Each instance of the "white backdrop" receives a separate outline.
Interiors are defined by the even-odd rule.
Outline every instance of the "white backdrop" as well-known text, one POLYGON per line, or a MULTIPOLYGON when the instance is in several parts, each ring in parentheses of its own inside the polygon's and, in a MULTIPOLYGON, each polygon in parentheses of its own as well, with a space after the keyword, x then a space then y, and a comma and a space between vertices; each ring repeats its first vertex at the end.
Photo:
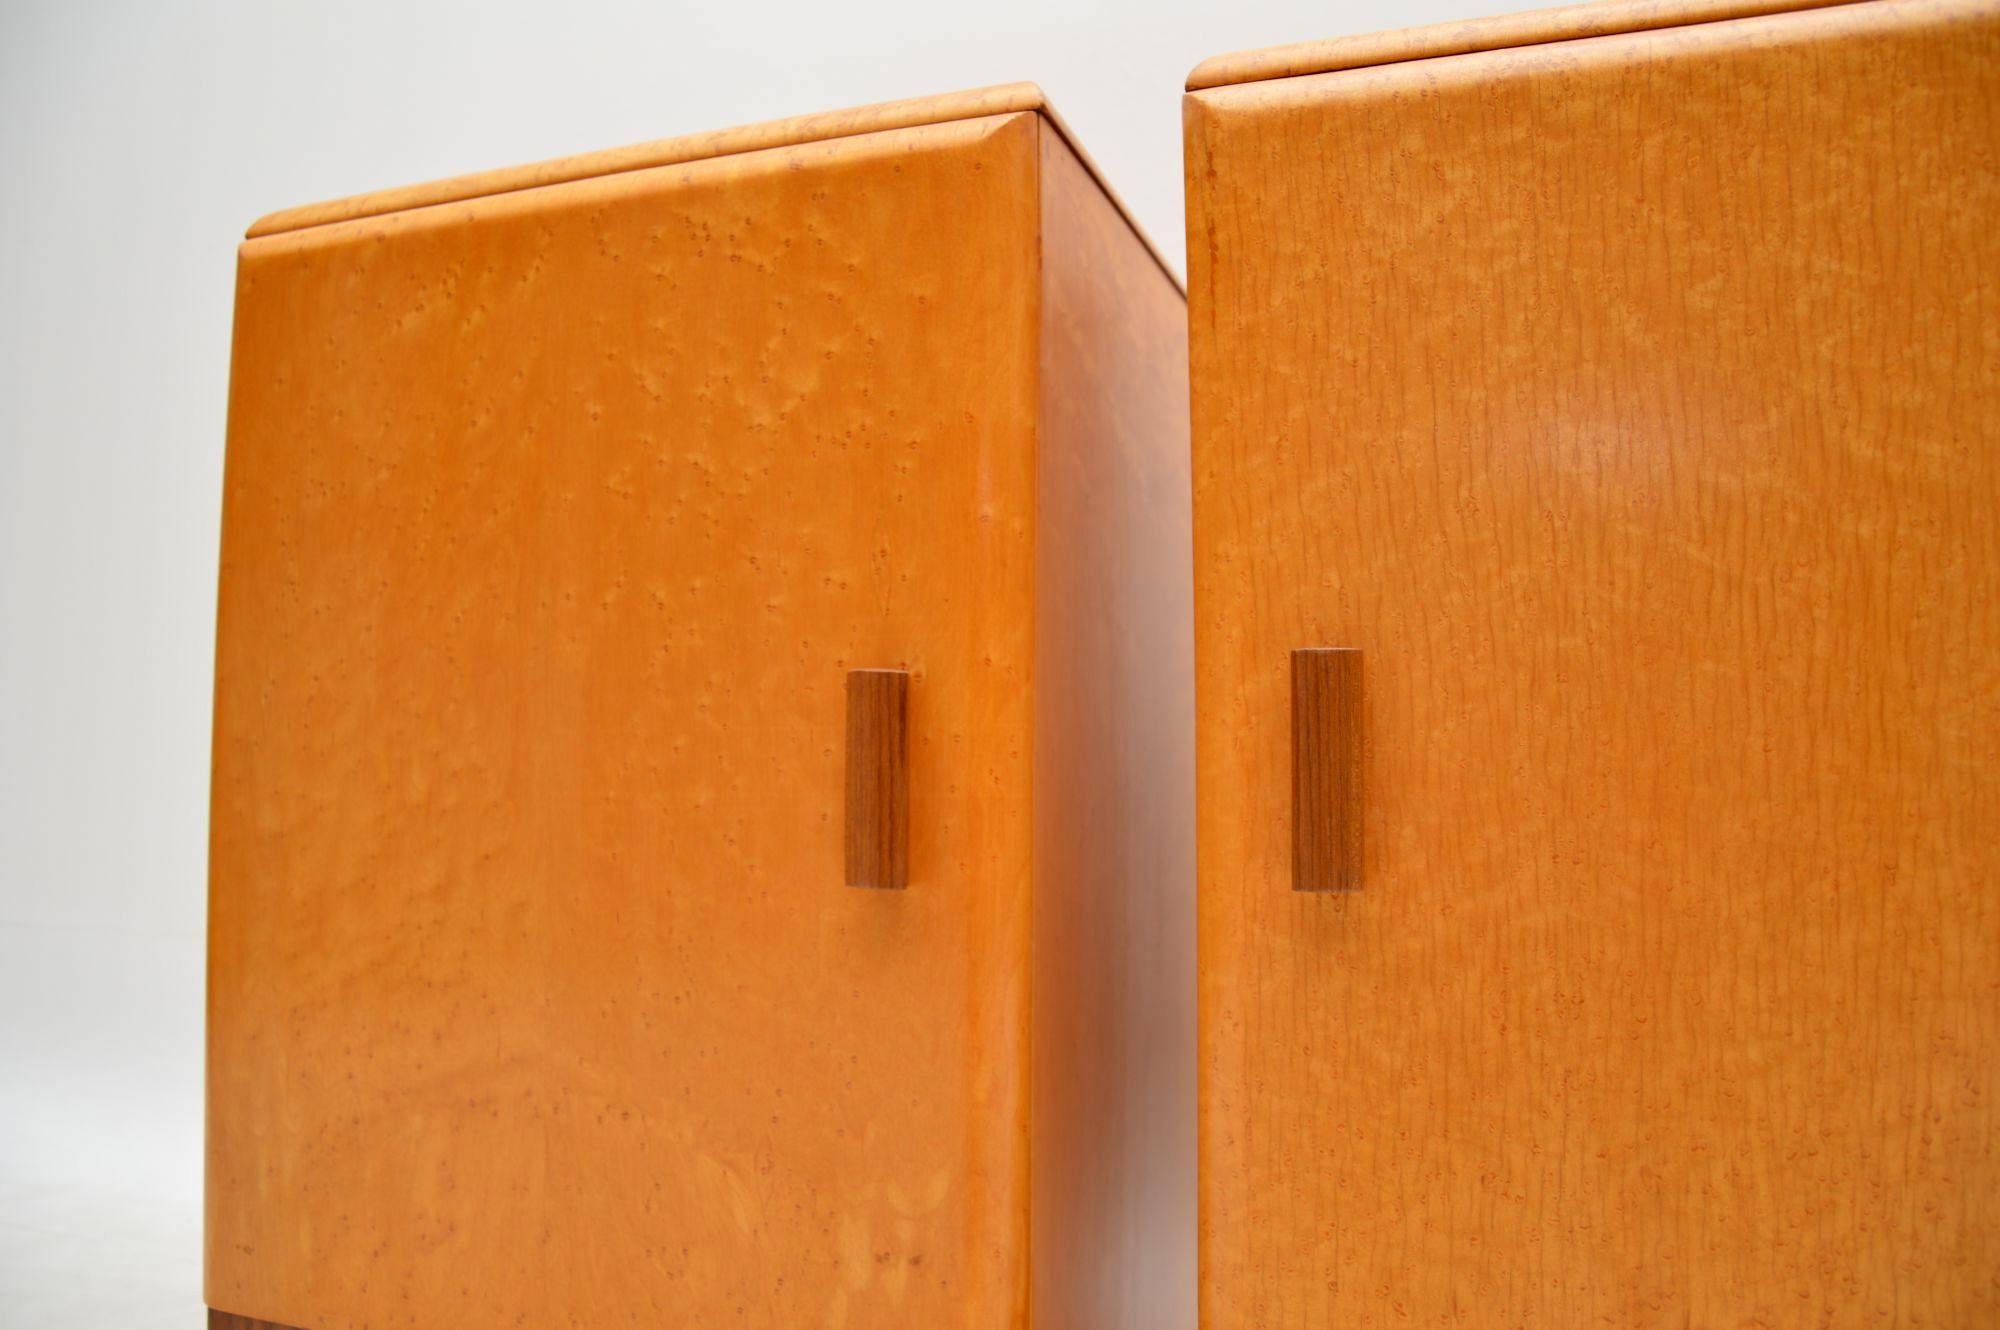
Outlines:
POLYGON ((1022 79, 1037 80, 1175 265, 1183 252, 1178 89, 1196 60, 1224 51, 1501 11, 1491 0, 1240 0, 1097 3, 1044 0, 962 7, 921 3, 656 5, 344 3, 94 4, 0 0, 0 1325, 192 1329, 199 1321, 204 892, 213 617, 234 245, 248 221, 271 209, 383 186, 804 112, 1022 79))

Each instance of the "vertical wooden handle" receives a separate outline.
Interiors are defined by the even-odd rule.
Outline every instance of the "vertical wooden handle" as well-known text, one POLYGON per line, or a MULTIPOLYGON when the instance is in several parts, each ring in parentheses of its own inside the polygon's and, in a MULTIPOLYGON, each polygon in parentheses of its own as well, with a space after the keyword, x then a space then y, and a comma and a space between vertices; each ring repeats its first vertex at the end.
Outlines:
POLYGON ((1343 648, 1309 648, 1292 652, 1293 828, 1293 888, 1302 891, 1360 890, 1363 875, 1362 730, 1362 658, 1360 650, 1343 648))
POLYGON ((846 694, 846 744, 845 881, 852 887, 900 889, 906 886, 908 865, 907 671, 868 669, 848 672, 846 694))

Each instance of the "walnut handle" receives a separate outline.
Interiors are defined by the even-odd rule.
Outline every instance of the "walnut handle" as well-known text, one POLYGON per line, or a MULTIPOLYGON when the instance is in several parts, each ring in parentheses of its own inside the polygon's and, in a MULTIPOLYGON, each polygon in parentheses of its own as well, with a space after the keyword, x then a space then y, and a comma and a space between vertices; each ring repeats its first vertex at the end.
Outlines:
POLYGON ((1363 873, 1363 831, 1362 652, 1348 648, 1309 648, 1292 651, 1293 889, 1301 891, 1348 891, 1361 889, 1363 873))

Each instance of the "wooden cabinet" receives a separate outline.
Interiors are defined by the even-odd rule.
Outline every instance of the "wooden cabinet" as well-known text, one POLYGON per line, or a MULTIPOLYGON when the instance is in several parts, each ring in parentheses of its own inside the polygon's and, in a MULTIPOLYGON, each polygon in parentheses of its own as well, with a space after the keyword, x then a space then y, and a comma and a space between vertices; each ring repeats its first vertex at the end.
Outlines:
POLYGON ((310 208, 260 221, 241 250, 224 511, 213 784, 206 1299, 221 1315, 303 1326, 1153 1327, 1184 1320, 1193 1298, 1192 650, 1183 296, 1027 85, 663 143, 310 208))
POLYGON ((1219 59, 1196 70, 1186 104, 1197 626, 1203 1323, 1207 1329, 1370 1326, 1980 1326, 2000 1323, 2000 587, 2000 14, 1983 2, 1613 5, 1219 59), (1356 650, 1358 738, 1343 745, 1347 681, 1293 651, 1356 650), (1342 878, 1349 791, 1358 873, 1342 878))

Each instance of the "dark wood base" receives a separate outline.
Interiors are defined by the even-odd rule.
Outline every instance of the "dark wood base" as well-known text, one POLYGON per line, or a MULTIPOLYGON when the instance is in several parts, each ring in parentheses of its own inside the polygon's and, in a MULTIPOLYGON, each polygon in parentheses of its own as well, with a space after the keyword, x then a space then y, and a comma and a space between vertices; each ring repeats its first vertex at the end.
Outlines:
POLYGON ((297 1328, 209 1308, 208 1313, 208 1330, 297 1330, 297 1328))

